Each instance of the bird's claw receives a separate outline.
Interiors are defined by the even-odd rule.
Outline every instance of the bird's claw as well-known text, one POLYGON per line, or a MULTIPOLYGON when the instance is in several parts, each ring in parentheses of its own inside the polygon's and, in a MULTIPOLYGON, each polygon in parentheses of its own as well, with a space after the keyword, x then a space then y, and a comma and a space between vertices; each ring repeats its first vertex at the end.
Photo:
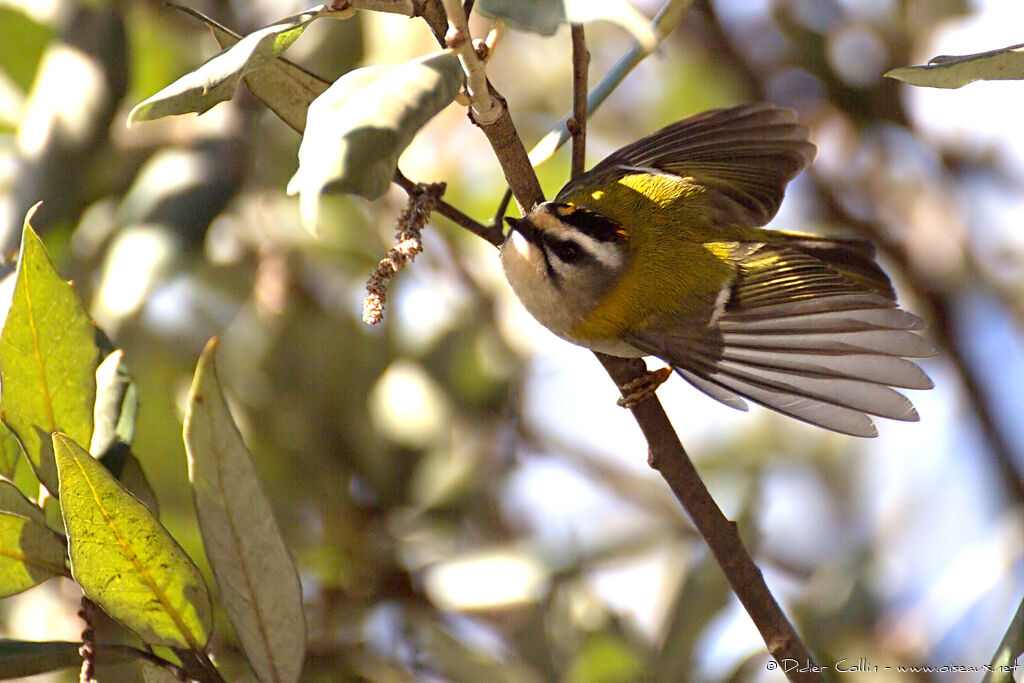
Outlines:
POLYGON ((637 378, 619 387, 622 396, 615 402, 621 407, 630 409, 655 395, 657 389, 672 375, 672 368, 664 367, 654 371, 649 371, 637 378))

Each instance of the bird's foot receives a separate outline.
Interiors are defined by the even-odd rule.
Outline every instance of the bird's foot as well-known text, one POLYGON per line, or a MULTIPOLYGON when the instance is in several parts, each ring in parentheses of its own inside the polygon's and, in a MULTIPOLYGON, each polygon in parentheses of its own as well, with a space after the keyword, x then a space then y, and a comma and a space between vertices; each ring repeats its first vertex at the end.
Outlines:
POLYGON ((624 408, 632 408, 655 395, 657 389, 672 375, 672 368, 664 367, 657 370, 645 372, 643 375, 632 381, 619 387, 622 396, 617 401, 617 405, 624 408))

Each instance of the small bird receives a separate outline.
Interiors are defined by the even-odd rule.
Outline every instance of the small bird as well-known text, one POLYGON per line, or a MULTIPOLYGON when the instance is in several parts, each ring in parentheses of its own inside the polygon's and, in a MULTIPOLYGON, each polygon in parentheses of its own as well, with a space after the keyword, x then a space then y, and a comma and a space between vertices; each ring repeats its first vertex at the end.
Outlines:
POLYGON ((910 400, 891 388, 930 389, 934 384, 909 358, 933 357, 936 348, 914 332, 926 326, 919 318, 899 307, 889 278, 877 264, 871 242, 762 228, 778 211, 787 184, 814 159, 816 149, 791 111, 763 103, 706 111, 670 125, 616 151, 520 219, 506 218, 511 228, 499 253, 506 277, 525 308, 556 335, 592 350, 620 357, 657 356, 700 391, 730 407, 746 410, 746 399, 802 421, 844 434, 871 438, 878 433, 869 415, 907 421, 920 419, 910 400))

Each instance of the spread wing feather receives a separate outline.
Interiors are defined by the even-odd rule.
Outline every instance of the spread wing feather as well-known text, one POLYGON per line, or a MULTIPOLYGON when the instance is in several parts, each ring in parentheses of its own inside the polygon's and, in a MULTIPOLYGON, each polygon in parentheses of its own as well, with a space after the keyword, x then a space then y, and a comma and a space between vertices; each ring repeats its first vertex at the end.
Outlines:
POLYGON ((629 341, 638 348, 663 359, 699 390, 731 407, 745 409, 743 398, 812 424, 855 436, 873 436, 878 433, 868 415, 913 422, 919 418, 910 401, 890 387, 928 389, 932 381, 909 359, 934 356, 935 347, 914 332, 925 325, 918 317, 898 308, 888 280, 863 250, 863 243, 848 242, 802 236, 781 244, 738 245, 737 253, 744 254, 737 267, 735 280, 729 284, 724 303, 707 324, 687 323, 682 313, 673 321, 659 321, 654 332, 638 332, 629 341), (829 254, 828 262, 816 256, 829 254))
POLYGON ((813 160, 816 148, 808 140, 808 128, 797 123, 792 111, 765 104, 750 104, 726 109, 711 110, 676 122, 618 150, 560 190, 559 197, 580 186, 588 186, 641 169, 651 169, 688 178, 706 188, 713 218, 723 225, 761 226, 768 222, 777 212, 782 200, 786 184, 813 160))

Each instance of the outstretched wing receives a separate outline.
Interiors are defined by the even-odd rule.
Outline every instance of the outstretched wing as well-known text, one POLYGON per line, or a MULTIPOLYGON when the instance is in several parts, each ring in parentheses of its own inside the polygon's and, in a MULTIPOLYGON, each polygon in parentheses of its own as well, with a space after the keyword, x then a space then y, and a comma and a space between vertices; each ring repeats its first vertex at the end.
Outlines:
POLYGON ((925 327, 919 318, 899 308, 887 278, 872 260, 868 242, 797 237, 783 245, 746 243, 733 246, 740 257, 736 277, 724 294, 721 305, 706 326, 683 320, 659 321, 656 332, 640 332, 629 339, 633 345, 668 362, 683 377, 706 394, 734 408, 746 409, 743 398, 820 427, 855 436, 874 436, 878 433, 868 414, 912 422, 919 418, 910 400, 890 388, 931 389, 931 379, 909 359, 934 356, 935 347, 914 332, 925 327))
POLYGON ((766 104, 748 104, 726 109, 710 110, 676 122, 620 149, 564 187, 558 196, 567 195, 580 186, 589 187, 641 169, 651 170, 689 178, 707 189, 713 217, 720 225, 762 226, 777 213, 782 200, 786 184, 813 160, 816 148, 808 140, 808 127, 796 123, 793 111, 766 104))

